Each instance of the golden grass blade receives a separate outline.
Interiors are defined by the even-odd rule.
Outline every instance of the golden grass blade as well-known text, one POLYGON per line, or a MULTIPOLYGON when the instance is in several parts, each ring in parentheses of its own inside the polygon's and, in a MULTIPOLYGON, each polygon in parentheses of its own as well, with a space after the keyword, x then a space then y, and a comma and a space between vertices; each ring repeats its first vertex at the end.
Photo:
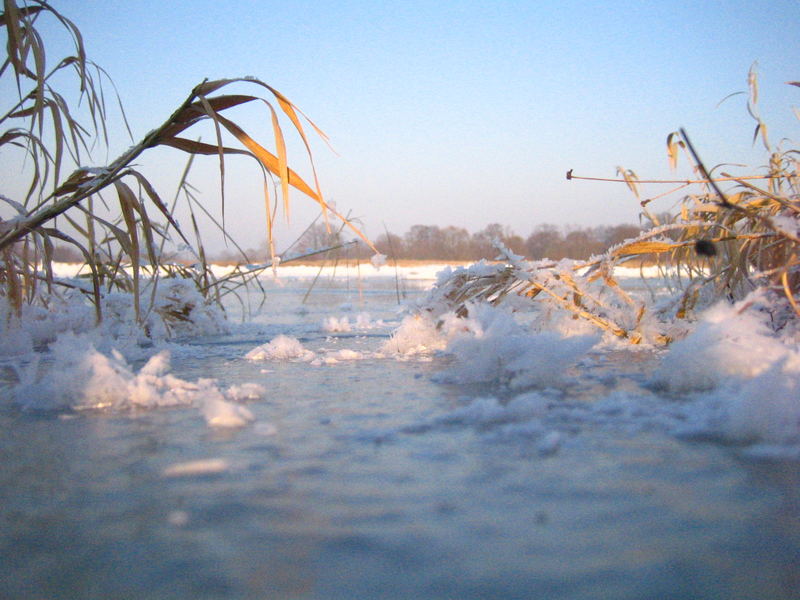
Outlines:
POLYGON ((18 90, 20 88, 19 75, 26 69, 24 57, 22 51, 22 32, 20 26, 22 19, 26 16, 17 6, 15 1, 11 0, 4 0, 3 24, 7 29, 7 35, 8 59, 15 72, 18 90))
POLYGON ((219 111, 228 109, 258 99, 257 97, 244 95, 228 95, 210 98, 206 98, 206 104, 200 101, 194 102, 185 107, 181 112, 172 118, 172 125, 164 128, 161 138, 165 140, 175 136, 196 123, 207 118, 213 118, 213 114, 207 112, 206 106, 210 106, 214 113, 219 111))
POLYGON ((18 274, 16 269, 17 265, 16 258, 9 247, 2 250, 2 256, 5 274, 5 296, 9 299, 9 303, 14 313, 17 317, 21 316, 23 301, 18 274))
POLYGON ((750 93, 750 102, 751 106, 755 107, 758 103, 758 83, 757 66, 757 62, 754 62, 751 66, 748 75, 748 86, 750 93))
POLYGON ((679 149, 686 147, 680 137, 680 132, 671 132, 667 138, 667 149, 670 167, 673 171, 677 168, 679 149))
POLYGON ((285 217, 288 223, 290 217, 289 194, 289 176, 287 158, 287 152, 282 130, 278 121, 278 117, 276 112, 270 103, 264 102, 270 110, 271 114, 273 129, 273 133, 276 144, 276 148, 278 155, 278 171, 277 175, 281 185, 281 193, 283 200, 285 217))
POLYGON ((272 210, 270 199, 269 186, 265 177, 262 183, 265 207, 267 234, 267 241, 269 249, 269 253, 271 261, 274 262, 276 254, 274 242, 273 228, 274 220, 274 214, 272 210))
POLYGON ((120 203, 120 210, 125 223, 130 242, 129 252, 127 252, 133 273, 132 279, 133 287, 133 295, 134 311, 137 321, 141 322, 140 289, 140 249, 137 224, 134 212, 135 207, 138 202, 131 189, 124 183, 118 180, 114 182, 120 203))
POLYGON ((628 169, 627 170, 620 166, 617 166, 617 174, 623 178, 627 186, 636 197, 639 198, 639 192, 637 183, 638 178, 632 170, 628 169))
POLYGON ((63 232, 55 228, 43 228, 43 230, 48 236, 56 238, 68 243, 78 249, 84 257, 85 264, 88 266, 92 273, 91 279, 93 287, 92 296, 93 294, 93 302, 95 309, 95 313, 96 325, 102 321, 102 309, 99 279, 96 265, 90 254, 85 247, 70 236, 63 232))
POLYGON ((624 245, 616 249, 612 252, 612 256, 616 257, 624 255, 628 256, 631 255, 654 254, 669 252, 678 247, 673 243, 645 240, 642 241, 635 241, 629 244, 624 245))
MULTIPOLYGON (((144 190, 150 200, 167 220, 174 230, 183 240, 187 245, 191 245, 184 235, 178 224, 174 219, 172 214, 168 209, 151 183, 140 173, 134 170, 130 170, 125 173, 131 175, 136 178, 139 184, 144 190)), ((140 212, 143 219, 147 219, 146 212, 143 205, 140 204, 140 212)), ((155 226, 146 226, 144 231, 148 233, 152 230, 156 230, 155 226)), ((157 262, 153 256, 153 264, 157 262)))
MULTIPOLYGON (((166 138, 160 142, 160 144, 182 150, 190 154, 211 155, 217 155, 219 151, 219 146, 188 139, 186 138, 173 137, 171 138, 166 138)), ((230 154, 251 155, 249 152, 239 149, 223 146, 222 149, 224 154, 230 154)))
MULTIPOLYGON (((280 161, 276 156, 264 148, 254 140, 243 130, 236 124, 221 115, 217 115, 218 122, 224 127, 246 147, 261 163, 268 171, 278 176, 280 175, 280 161)), ((321 197, 313 190, 306 183, 299 175, 292 170, 288 168, 288 183, 306 195, 318 202, 322 202, 321 197)))
POLYGON ((208 81, 206 80, 195 88, 195 93, 200 96, 206 96, 231 83, 237 81, 237 79, 220 79, 222 80, 208 81))
MULTIPOLYGON (((14 15, 29 17, 36 15, 44 9, 40 6, 36 6, 28 7, 29 6, 18 7, 12 2, 13 7, 16 9, 16 13, 9 12, 8 7, 4 7, 5 12, 0 14, 0 27, 7 26, 9 23, 9 18, 13 19, 14 15)), ((3 3, 7 5, 7 2, 3 3)))
MULTIPOLYGON (((306 149, 311 165, 316 190, 319 197, 322 197, 321 189, 319 183, 309 143, 301 122, 296 113, 295 106, 282 94, 270 86, 264 84, 275 96, 282 110, 289 118, 300 135, 306 149)), ((330 146, 328 136, 306 116, 302 115, 320 137, 330 146)))
POLYGON ((220 180, 221 208, 223 230, 225 227, 225 169, 223 145, 219 119, 221 118, 212 107, 208 100, 204 95, 200 95, 199 100, 207 114, 211 118, 214 125, 215 133, 217 139, 220 180))

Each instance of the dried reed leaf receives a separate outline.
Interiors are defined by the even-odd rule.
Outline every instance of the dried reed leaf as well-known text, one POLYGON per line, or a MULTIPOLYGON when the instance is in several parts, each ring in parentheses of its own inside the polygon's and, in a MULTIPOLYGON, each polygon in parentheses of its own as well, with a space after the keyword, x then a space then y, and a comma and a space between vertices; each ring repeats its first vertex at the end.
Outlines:
POLYGON ((667 138, 667 149, 670 167, 674 171, 677 167, 679 149, 686 147, 680 136, 680 132, 671 132, 667 138))
POLYGON ((281 194, 283 199, 285 216, 288 222, 290 216, 289 197, 289 176, 287 158, 287 152, 282 130, 279 123, 277 114, 271 104, 264 102, 270 110, 271 114, 273 129, 273 135, 275 140, 278 157, 278 171, 277 175, 281 185, 281 194))
POLYGON ((640 240, 621 246, 613 251, 612 255, 616 257, 626 255, 658 254, 671 251, 678 247, 674 243, 645 240, 640 240))
POLYGON ((632 170, 628 169, 627 170, 620 166, 617 166, 617 174, 623 178, 627 186, 638 199, 640 197, 638 187, 638 177, 632 170))
MULTIPOLYGON (((261 163, 268 171, 278 176, 280 172, 280 161, 276 156, 264 148, 254 140, 243 130, 236 124, 221 115, 217 115, 220 124, 223 126, 241 142, 261 163)), ((306 183, 303 179, 292 170, 288 168, 288 183, 300 191, 318 202, 323 202, 321 197, 312 189, 306 183)))

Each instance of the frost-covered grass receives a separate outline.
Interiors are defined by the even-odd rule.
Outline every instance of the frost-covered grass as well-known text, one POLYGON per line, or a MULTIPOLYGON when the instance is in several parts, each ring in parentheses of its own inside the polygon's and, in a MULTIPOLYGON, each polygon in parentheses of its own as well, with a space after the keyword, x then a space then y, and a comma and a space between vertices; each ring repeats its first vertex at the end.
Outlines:
MULTIPOLYGON (((330 215, 372 247, 360 230, 325 201, 318 183, 306 127, 325 139, 325 134, 284 95, 253 76, 200 82, 165 121, 136 142, 125 118, 121 100, 115 97, 132 145, 109 164, 92 164, 92 155, 110 147, 111 115, 105 101, 112 83, 105 71, 88 58, 80 28, 45 0, 32 0, 19 7, 15 1, 4 2, 0 31, 5 32, 7 57, 0 75, 4 89, 17 91, 17 96, 9 95, 0 113, 0 147, 7 162, 16 161, 20 180, 18 197, 0 196, 0 295, 4 300, 4 315, 19 317, 29 306, 49 307, 66 284, 52 272, 55 244, 67 245, 83 257, 83 284, 70 284, 65 290, 81 292, 92 305, 96 322, 104 320, 108 294, 122 292, 131 294, 135 322, 146 334, 152 326, 151 314, 165 308, 158 304, 160 278, 190 280, 205 303, 222 304, 222 297, 257 282, 258 273, 281 262, 274 245, 273 228, 279 204, 289 218, 290 189, 318 204, 327 224, 330 215), (247 156, 258 166, 253 175, 263 179, 264 232, 271 259, 267 265, 253 265, 225 228, 225 160, 232 156, 247 156), (165 191, 156 189, 135 162, 154 147, 170 148, 190 156, 171 203, 164 200, 165 191), (194 158, 206 155, 216 157, 220 174, 221 206, 217 217, 205 206, 188 179, 194 158), (241 264, 220 279, 209 266, 201 234, 201 217, 241 254, 241 264), (272 125, 272 151, 254 139, 231 116, 232 109, 246 105, 263 106, 272 125), (310 183, 289 166, 285 134, 294 133, 306 151, 312 178, 310 183), (198 129, 205 123, 214 133, 214 144, 200 142, 198 129), (193 230, 179 226, 176 215, 183 211, 193 230), (52 49, 66 52, 52 64, 52 49), (44 21, 56 27, 39 30, 44 21), (58 35, 63 35, 67 43, 59 45, 58 35)), ((193 305, 170 307, 172 321, 190 320, 193 305)), ((372 263, 379 267, 384 258, 376 254, 372 263)))

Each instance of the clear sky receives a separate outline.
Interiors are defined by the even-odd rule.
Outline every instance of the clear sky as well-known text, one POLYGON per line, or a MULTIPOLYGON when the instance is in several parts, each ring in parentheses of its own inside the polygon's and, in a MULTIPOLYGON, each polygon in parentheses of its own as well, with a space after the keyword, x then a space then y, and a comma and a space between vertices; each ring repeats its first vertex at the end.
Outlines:
MULTIPOLYGON (((613 177, 619 164, 645 178, 670 176, 665 150, 666 135, 685 126, 707 163, 734 162, 756 166, 764 162, 763 150, 750 144, 754 124, 746 112, 746 96, 736 96, 717 106, 728 93, 746 90, 747 70, 758 60, 762 114, 774 139, 800 137, 800 125, 791 108, 800 105, 800 90, 784 83, 800 79, 800 2, 793 0, 630 2, 376 1, 162 0, 53 0, 52 4, 81 27, 90 56, 110 73, 120 91, 136 138, 162 123, 201 79, 255 75, 283 92, 329 134, 336 155, 322 142, 313 145, 323 192, 342 210, 362 218, 367 234, 377 236, 386 227, 401 234, 414 224, 457 225, 474 232, 495 221, 525 236, 539 223, 584 225, 636 222, 639 204, 622 185, 565 181, 568 168, 577 175, 613 177)), ((232 167, 227 189, 229 225, 247 246, 257 246, 263 233, 259 175, 254 169, 232 167)), ((185 158, 178 151, 152 153, 141 162, 169 197, 185 158)), ((218 206, 218 170, 212 158, 196 166, 191 181, 204 189, 208 206, 218 206)), ((309 200, 294 194, 292 232, 304 226, 315 213, 309 200)), ((239 122, 257 138, 269 139, 269 114, 262 112, 239 122)), ((131 143, 118 132, 111 156, 131 143)), ((309 175, 302 153, 294 153, 298 172, 309 175)))

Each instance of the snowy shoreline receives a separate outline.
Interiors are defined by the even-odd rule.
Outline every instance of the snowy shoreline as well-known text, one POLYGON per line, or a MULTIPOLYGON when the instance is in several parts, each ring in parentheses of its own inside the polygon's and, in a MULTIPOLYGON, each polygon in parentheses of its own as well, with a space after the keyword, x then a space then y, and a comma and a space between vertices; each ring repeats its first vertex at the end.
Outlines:
MULTIPOLYGON (((605 357, 617 350, 650 350, 655 358, 645 386, 655 394, 650 401, 670 412, 675 397, 691 408, 670 428, 683 435, 705 437, 750 446, 755 453, 800 459, 800 336, 793 320, 776 332, 772 322, 778 309, 766 291, 756 291, 736 304, 721 301, 698 313, 695 321, 679 323, 683 330, 666 349, 644 342, 634 347, 564 312, 529 312, 532 304, 523 298, 510 298, 498 307, 485 303, 471 306, 463 317, 431 309, 446 290, 433 287, 459 271, 443 263, 400 267, 323 268, 321 277, 349 279, 345 296, 359 277, 367 289, 387 291, 386 281, 417 282, 417 293, 429 290, 428 310, 414 311, 402 320, 376 321, 365 313, 353 314, 351 304, 335 299, 323 300, 317 316, 310 317, 287 306, 282 326, 272 325, 260 346, 243 350, 238 359, 267 362, 306 362, 311 369, 362 360, 379 361, 388 369, 393 361, 430 361, 445 355, 451 365, 434 376, 436 382, 459 385, 488 385, 502 396, 564 387, 568 370, 590 357, 605 357), (352 335, 354 340, 377 327, 389 339, 379 347, 364 351, 354 346, 310 350, 297 340, 300 323, 311 336, 352 335)), ((135 319, 129 294, 108 294, 102 325, 94 327, 94 313, 80 296, 67 297, 46 307, 26 306, 20 322, 7 321, 0 356, 17 375, 9 390, 12 402, 24 409, 94 409, 133 410, 179 405, 196 407, 212 427, 243 427, 254 419, 246 404, 269 395, 261 385, 242 380, 227 388, 212 380, 186 381, 170 374, 170 349, 178 349, 183 340, 244 331, 264 331, 263 323, 232 325, 219 309, 205 302, 190 281, 164 278, 157 288, 158 301, 147 323, 148 339, 135 319), (169 322, 162 316, 177 307, 186 307, 188 319, 169 322), (137 372, 131 365, 132 360, 146 363, 137 372), (40 370, 51 359, 55 364, 40 370)), ((321 269, 317 266, 280 266, 275 287, 302 294, 321 269)), ((658 269, 617 268, 614 276, 633 288, 641 277, 658 282, 658 269)), ((80 265, 57 264, 54 270, 59 277, 76 276, 80 265)), ((613 394, 615 410, 642 401, 613 394)), ((625 363, 613 364, 614 377, 632 377, 625 363)), ((503 405, 496 406, 501 421, 509 418, 503 405)), ((260 276, 264 282, 276 277, 270 269, 260 276)), ((495 268, 489 264, 478 264, 477 270, 495 268)), ((268 311, 265 323, 275 319, 275 313, 268 311)))
MULTIPOLYGON (((341 264, 337 266, 299 265, 283 264, 277 267, 276 274, 277 278, 283 280, 302 280, 313 279, 318 276, 325 278, 360 278, 365 279, 388 278, 397 278, 407 281, 435 282, 440 271, 449 268, 453 269, 464 265, 462 263, 432 262, 423 264, 407 265, 395 267, 390 264, 386 264, 378 269, 369 264, 362 264, 358 267, 351 265, 341 264)), ((614 270, 615 276, 623 279, 643 277, 653 278, 662 276, 657 266, 649 266, 642 268, 617 266, 614 270)), ((56 263, 52 265, 54 277, 71 278, 88 273, 87 267, 80 263, 56 263)), ((209 266, 216 277, 223 277, 229 275, 234 271, 234 266, 213 264, 209 266)), ((264 271, 263 278, 273 278, 273 271, 269 268, 264 271)))

